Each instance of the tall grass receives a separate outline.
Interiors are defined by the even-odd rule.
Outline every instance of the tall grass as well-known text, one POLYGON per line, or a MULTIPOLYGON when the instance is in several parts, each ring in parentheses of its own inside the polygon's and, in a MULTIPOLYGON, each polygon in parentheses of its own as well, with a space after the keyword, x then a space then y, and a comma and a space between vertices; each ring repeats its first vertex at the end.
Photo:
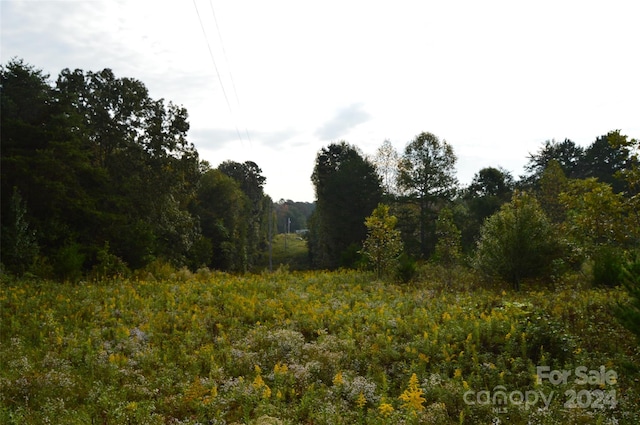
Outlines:
POLYGON ((428 279, 409 285, 386 284, 360 272, 306 272, 235 276, 203 270, 195 274, 181 272, 160 280, 107 280, 73 285, 29 280, 4 282, 0 290, 0 423, 43 423, 247 424, 426 423, 461 424, 490 423, 496 417, 504 423, 607 423, 634 424, 640 421, 639 351, 629 333, 618 325, 610 310, 626 294, 617 288, 579 289, 558 284, 558 290, 526 291, 516 294, 466 285, 462 292, 428 279), (537 383, 536 372, 539 365, 574 371, 579 365, 595 371, 602 366, 617 373, 616 384, 578 386, 572 378, 565 384, 537 383), (557 394, 546 410, 541 400, 537 405, 478 403, 474 395, 500 387, 512 392, 540 391, 557 394), (565 391, 615 391, 615 406, 567 408, 565 391))

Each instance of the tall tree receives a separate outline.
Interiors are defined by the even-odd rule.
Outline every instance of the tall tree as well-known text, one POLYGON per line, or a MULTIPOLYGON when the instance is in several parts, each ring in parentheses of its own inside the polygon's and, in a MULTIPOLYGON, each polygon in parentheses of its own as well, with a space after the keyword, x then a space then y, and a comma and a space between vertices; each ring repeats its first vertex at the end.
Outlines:
POLYGON ((367 237, 363 245, 363 251, 366 256, 373 266, 378 279, 388 272, 397 260, 402 251, 403 246, 400 233, 395 227, 397 222, 397 218, 389 213, 389 205, 379 204, 365 221, 365 225, 368 231, 367 237))
POLYGON ((382 187, 385 195, 393 197, 398 196, 398 170, 399 154, 391 142, 387 138, 377 150, 375 155, 373 158, 373 162, 381 179, 382 187))
MULTIPOLYGON (((29 221, 37 233, 42 255, 55 259, 71 258, 77 252, 76 260, 66 262, 77 266, 80 256, 88 260, 85 266, 91 266, 98 252, 107 246, 135 269, 155 257, 161 256, 176 263, 184 263, 186 254, 198 236, 197 223, 185 208, 193 197, 200 171, 197 151, 185 137, 189 127, 186 109, 150 98, 144 84, 136 80, 116 77, 111 71, 90 72, 62 70, 54 87, 42 73, 19 61, 12 61, 2 69, 2 197, 7 196, 15 185, 29 207, 29 221)), ((61 264, 60 270, 70 268, 61 264)))
POLYGON ((623 141, 625 137, 617 129, 599 137, 586 149, 582 164, 582 168, 584 171, 584 177, 592 177, 596 178, 601 182, 611 185, 614 192, 618 193, 628 189, 624 181, 617 176, 625 170, 632 168, 634 160, 627 144, 623 141))
POLYGON ((235 180, 247 197, 250 203, 250 214, 247 218, 247 224, 246 243, 248 267, 251 268, 256 262, 261 252, 266 248, 267 244, 266 220, 268 219, 265 201, 265 196, 263 188, 266 178, 262 175, 262 171, 258 165, 252 161, 248 161, 241 163, 230 161, 225 161, 219 165, 218 169, 223 173, 235 180))
POLYGON ((562 143, 554 140, 547 140, 537 153, 529 155, 529 160, 525 168, 528 172, 530 176, 523 178, 521 184, 532 187, 537 185, 549 162, 555 160, 560 166, 566 177, 572 179, 584 177, 584 166, 583 162, 585 154, 584 149, 569 139, 565 139, 562 143))
POLYGON ((239 182, 217 169, 206 171, 201 178, 196 199, 192 207, 193 212, 199 217, 202 234, 209 242, 212 249, 212 257, 207 259, 206 265, 216 269, 243 272, 247 270, 247 235, 251 210, 251 203, 248 197, 241 188, 239 182))
POLYGON ((313 266, 324 268, 335 268, 341 265, 350 266, 349 251, 358 251, 366 235, 365 218, 370 215, 381 199, 382 191, 379 178, 372 163, 363 157, 357 148, 344 142, 329 145, 319 151, 311 179, 315 187, 316 197, 316 209, 311 219, 310 252, 313 266))
POLYGON ((437 202, 451 199, 455 193, 458 182, 455 176, 455 164, 457 159, 451 146, 446 141, 442 141, 432 133, 422 133, 416 136, 414 140, 408 143, 399 164, 399 186, 406 194, 409 200, 416 202, 420 209, 420 239, 421 253, 425 258, 428 254, 427 239, 427 225, 435 221, 434 208, 437 202))
POLYGON ((557 224, 563 222, 565 218, 565 209, 560 200, 560 194, 566 191, 568 187, 568 181, 559 163, 555 160, 550 160, 540 179, 539 188, 537 193, 537 197, 543 210, 544 210, 547 216, 552 222, 557 224))

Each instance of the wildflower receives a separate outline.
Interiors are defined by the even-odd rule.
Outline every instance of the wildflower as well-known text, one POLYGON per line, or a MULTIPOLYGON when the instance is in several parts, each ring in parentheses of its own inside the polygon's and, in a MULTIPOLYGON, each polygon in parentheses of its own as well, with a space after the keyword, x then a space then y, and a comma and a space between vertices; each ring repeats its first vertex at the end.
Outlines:
POLYGON ((267 385, 266 384, 263 390, 263 394, 262 395, 264 399, 267 399, 271 397, 272 392, 269 386, 267 385))
POLYGON ((333 380, 333 384, 336 385, 342 385, 344 384, 344 380, 342 374, 342 372, 338 372, 334 377, 333 380))
POLYGON ((426 400, 423 396, 423 390, 419 387, 417 375, 413 373, 409 381, 407 389, 401 394, 399 398, 404 401, 402 407, 413 410, 414 412, 423 410, 426 408, 422 405, 426 400))
POLYGON ((454 378, 460 378, 462 376, 462 372, 461 369, 457 368, 459 369, 455 369, 454 374, 454 378))
POLYGON ((257 375, 253 382, 252 386, 257 390, 265 386, 266 385, 261 375, 257 375))
POLYGON ((278 375, 279 374, 286 374, 288 371, 288 366, 285 364, 281 364, 279 361, 274 367, 274 374, 278 375))
POLYGON ((381 415, 382 415, 386 417, 390 416, 394 409, 392 405, 388 403, 384 402, 379 405, 378 409, 381 415))
POLYGON ((367 402, 366 397, 365 397, 363 392, 361 392, 358 397, 356 401, 356 405, 358 408, 362 408, 365 406, 367 402))

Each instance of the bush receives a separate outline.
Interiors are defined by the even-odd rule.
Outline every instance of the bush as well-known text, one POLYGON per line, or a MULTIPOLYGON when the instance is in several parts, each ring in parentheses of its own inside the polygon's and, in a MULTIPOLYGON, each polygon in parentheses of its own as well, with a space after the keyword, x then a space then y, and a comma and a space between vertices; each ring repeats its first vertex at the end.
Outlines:
POLYGON ((492 277, 499 277, 511 283, 515 290, 519 289, 520 281, 524 278, 532 278, 548 276, 551 272, 553 260, 558 257, 559 247, 553 228, 535 198, 525 193, 515 193, 511 202, 504 204, 498 212, 487 219, 482 227, 476 255, 475 264, 477 269, 487 276, 492 277))
POLYGON ((109 242, 105 242, 104 246, 97 253, 97 262, 92 269, 92 275, 97 279, 108 277, 121 276, 127 277, 130 273, 126 263, 119 257, 110 252, 109 242))
POLYGON ((624 263, 623 254, 620 250, 607 246, 603 246, 595 254, 593 260, 593 284, 599 286, 614 287, 623 284, 623 273, 624 263))
POLYGON ((622 282, 630 297, 629 301, 623 304, 619 304, 615 310, 616 317, 623 326, 636 335, 639 345, 640 343, 640 259, 636 259, 630 262, 622 269, 622 282))
POLYGON ((398 259, 398 262, 396 270, 396 275, 399 280, 403 283, 408 283, 414 279, 417 273, 417 263, 415 259, 407 253, 403 253, 398 259))
POLYGON ((60 248, 54 257, 53 268, 56 276, 64 280, 73 281, 77 281, 82 275, 82 273, 85 256, 81 251, 81 245, 75 242, 69 242, 60 248))

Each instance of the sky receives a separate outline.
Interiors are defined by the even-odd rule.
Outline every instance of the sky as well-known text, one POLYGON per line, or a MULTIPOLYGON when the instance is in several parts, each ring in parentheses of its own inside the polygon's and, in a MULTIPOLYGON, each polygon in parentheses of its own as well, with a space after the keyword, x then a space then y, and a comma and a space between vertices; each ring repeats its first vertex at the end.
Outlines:
POLYGON ((637 30, 640 3, 634 0, 583 1, 384 1, 178 0, 0 0, 0 62, 4 64, 16 57, 51 75, 53 82, 63 68, 95 71, 110 67, 117 77, 135 78, 146 84, 152 98, 169 100, 188 109, 190 126, 188 139, 194 143, 202 159, 215 166, 226 160, 256 162, 266 178, 265 192, 275 200, 313 201, 316 197, 310 179, 318 151, 333 142, 344 140, 372 156, 386 138, 400 151, 421 132, 431 132, 452 146, 458 159, 456 167, 459 181, 465 186, 481 168, 502 166, 518 178, 530 154, 537 152, 545 141, 570 139, 584 147, 613 129, 633 138, 640 138, 640 36, 637 30))

